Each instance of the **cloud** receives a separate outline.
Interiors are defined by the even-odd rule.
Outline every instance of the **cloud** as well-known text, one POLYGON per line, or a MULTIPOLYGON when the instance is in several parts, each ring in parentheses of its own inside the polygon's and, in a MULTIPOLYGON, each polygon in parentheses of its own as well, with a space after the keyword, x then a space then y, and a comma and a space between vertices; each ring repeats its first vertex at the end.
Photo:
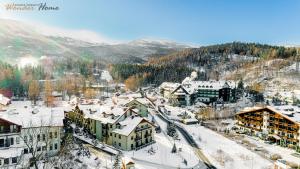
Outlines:
POLYGON ((114 40, 113 40, 100 34, 99 33, 83 29, 79 30, 68 29, 51 26, 46 25, 38 23, 37 23, 31 25, 34 25, 34 28, 37 32, 47 36, 52 36, 67 37, 84 41, 93 43, 97 43, 114 44, 119 43, 122 41, 114 40))
POLYGON ((24 18, 23 18, 19 15, 15 15, 15 12, 5 10, 5 6, 6 2, 1 1, 3 2, 0 2, 0 19, 6 19, 19 21, 24 23, 32 28, 38 33, 48 36, 52 36, 67 37, 92 43, 112 44, 116 44, 124 42, 119 40, 114 40, 103 35, 97 32, 92 31, 83 29, 67 29, 55 26, 51 26, 44 23, 38 22, 24 18))

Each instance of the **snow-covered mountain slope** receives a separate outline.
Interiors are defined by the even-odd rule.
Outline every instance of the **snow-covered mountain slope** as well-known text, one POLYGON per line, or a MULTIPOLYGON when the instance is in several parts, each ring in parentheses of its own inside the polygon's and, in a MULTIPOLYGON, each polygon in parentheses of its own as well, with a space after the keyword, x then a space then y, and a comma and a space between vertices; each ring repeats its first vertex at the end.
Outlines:
POLYGON ((30 23, 26 23, 13 20, 0 19, 0 56, 2 60, 14 63, 18 62, 20 57, 29 56, 39 58, 42 56, 56 57, 60 58, 73 59, 81 58, 90 59, 94 59, 102 61, 105 63, 142 63, 146 61, 150 55, 165 55, 175 51, 179 51, 190 46, 188 46, 174 42, 154 40, 137 40, 130 42, 112 43, 108 40, 106 44, 105 38, 101 39, 101 36, 93 32, 84 30, 75 31, 43 26, 39 27, 30 23))

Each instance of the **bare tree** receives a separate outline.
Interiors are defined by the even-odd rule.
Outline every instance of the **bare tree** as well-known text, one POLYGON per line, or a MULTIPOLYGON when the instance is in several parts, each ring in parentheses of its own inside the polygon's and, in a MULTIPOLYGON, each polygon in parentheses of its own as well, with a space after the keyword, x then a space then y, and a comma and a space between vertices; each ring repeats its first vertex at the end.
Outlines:
POLYGON ((56 127, 52 126, 51 125, 52 121, 50 118, 49 123, 48 123, 42 120, 38 123, 41 123, 37 126, 36 126, 33 121, 29 122, 28 127, 23 128, 20 137, 23 141, 25 146, 24 153, 25 154, 29 154, 30 156, 29 163, 26 164, 26 160, 24 164, 28 167, 28 165, 33 165, 36 169, 40 168, 39 167, 38 163, 49 156, 49 150, 52 150, 57 149, 58 145, 53 147, 53 140, 54 138, 58 138, 60 136, 57 130, 55 131, 51 131, 56 127))
POLYGON ((85 98, 90 99, 92 99, 96 97, 96 91, 95 93, 94 89, 89 88, 87 89, 86 89, 84 94, 85 98))
POLYGON ((36 80, 34 80, 29 83, 28 94, 30 99, 33 100, 34 104, 36 104, 36 100, 37 101, 40 94, 40 90, 38 81, 36 80))
POLYGON ((52 106, 53 106, 54 102, 54 98, 52 94, 53 90, 53 88, 52 84, 50 80, 46 80, 45 83, 45 87, 44 85, 45 89, 44 92, 45 94, 44 99, 47 107, 52 106))

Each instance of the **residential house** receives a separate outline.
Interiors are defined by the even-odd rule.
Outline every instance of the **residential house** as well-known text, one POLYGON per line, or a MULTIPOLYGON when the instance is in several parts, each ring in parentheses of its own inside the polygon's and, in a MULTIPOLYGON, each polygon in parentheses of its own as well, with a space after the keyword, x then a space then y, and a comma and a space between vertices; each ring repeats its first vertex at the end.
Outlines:
POLYGON ((143 117, 147 117, 149 112, 148 113, 148 108, 150 105, 149 101, 145 98, 133 98, 135 99, 131 99, 131 101, 130 101, 123 106, 128 107, 129 107, 133 109, 136 109, 136 112, 142 116, 143 117))
POLYGON ((139 149, 150 144, 154 143, 154 132, 153 132, 155 128, 153 124, 151 122, 144 118, 139 116, 140 115, 130 115, 132 116, 128 117, 124 120, 117 123, 116 127, 112 132, 113 137, 112 138, 113 145, 118 148, 124 150, 134 150, 139 149))
POLYGON ((263 138, 268 139, 284 146, 292 145, 296 146, 300 146, 300 137, 299 132, 300 134, 300 108, 295 106, 278 106, 274 107, 268 106, 263 107, 259 107, 247 108, 236 114, 237 126, 242 130, 251 134, 263 137, 263 138))
MULTIPOLYGON (((82 126, 99 140, 107 144, 117 146, 118 148, 119 142, 115 144, 113 143, 117 140, 114 139, 117 133, 113 133, 115 129, 121 129, 117 127, 122 126, 122 122, 128 120, 129 117, 138 116, 141 118, 148 117, 148 107, 145 105, 144 100, 136 99, 124 99, 118 97, 118 98, 107 99, 106 101, 100 103, 92 104, 85 104, 87 105, 78 104, 75 109, 71 111, 66 113, 66 117, 73 122, 80 126, 82 126)), ((134 146, 134 148, 147 144, 153 141, 153 136, 151 140, 148 138, 139 144, 134 146)), ((131 150, 131 147, 123 145, 121 149, 127 150, 131 150)), ((122 141, 128 139, 124 136, 120 136, 122 139, 122 141)))
POLYGON ((221 102, 228 102, 235 101, 235 83, 232 81, 189 81, 182 83, 183 84, 175 83, 165 82, 159 87, 161 95, 167 99, 168 99, 168 101, 174 105, 179 106, 188 106, 196 102, 210 103, 218 101, 221 102))
POLYGON ((61 139, 63 136, 63 121, 64 117, 63 108, 50 108, 42 106, 32 106, 30 101, 21 102, 17 101, 18 102, 13 102, 9 106, 6 111, 1 112, 0 121, 0 167, 12 167, 16 166, 26 168, 28 167, 28 161, 30 161, 32 157, 31 151, 37 154, 42 157, 56 155, 60 151, 61 139))

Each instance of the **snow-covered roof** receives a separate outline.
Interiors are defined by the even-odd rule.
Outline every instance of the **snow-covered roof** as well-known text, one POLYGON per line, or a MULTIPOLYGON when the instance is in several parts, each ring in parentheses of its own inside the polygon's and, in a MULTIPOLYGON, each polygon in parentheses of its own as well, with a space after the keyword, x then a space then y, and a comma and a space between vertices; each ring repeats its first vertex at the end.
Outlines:
POLYGON ((84 115, 84 118, 88 118, 100 121, 104 124, 113 124, 118 121, 119 118, 125 113, 127 109, 122 107, 111 104, 100 105, 98 104, 96 105, 78 105, 79 109, 83 111, 84 115))
POLYGON ((285 105, 281 106, 277 106, 271 107, 272 106, 260 107, 253 107, 249 108, 249 107, 246 108, 237 114, 240 114, 248 112, 256 111, 264 109, 268 109, 285 117, 286 118, 298 123, 300 123, 300 107, 289 105, 285 105))
POLYGON ((190 94, 197 92, 197 90, 202 89, 218 90, 224 88, 235 88, 235 84, 236 85, 234 81, 227 81, 223 80, 217 81, 211 80, 213 81, 184 81, 182 84, 178 83, 167 82, 163 82, 160 86, 161 89, 168 90, 173 92, 177 89, 176 94, 184 94, 185 92, 185 91, 189 93, 190 94), (182 89, 178 89, 178 88, 180 85, 184 88, 182 89))
POLYGON ((233 81, 226 81, 223 80, 219 81, 191 81, 188 83, 184 83, 183 86, 189 93, 193 93, 197 91, 196 90, 200 89, 204 89, 217 90, 227 87, 231 88, 235 88, 235 82, 233 81))
POLYGON ((112 81, 113 79, 109 72, 105 70, 101 73, 101 78, 102 80, 106 80, 108 82, 112 81))
POLYGON ((131 116, 127 118, 123 121, 122 121, 118 123, 122 126, 121 127, 120 129, 114 129, 113 132, 119 134, 127 136, 143 121, 147 122, 151 125, 152 125, 148 120, 142 117, 133 115, 134 116, 131 116))
POLYGON ((1 93, 0 95, 0 104, 4 105, 8 105, 9 104, 11 100, 3 95, 1 93))
POLYGON ((63 95, 62 92, 54 91, 52 92, 52 96, 57 97, 61 97, 63 95))
POLYGON ((163 88, 164 90, 168 90, 172 91, 179 87, 180 85, 180 83, 167 82, 163 82, 160 86, 160 88, 163 88))
POLYGON ((135 164, 133 160, 130 158, 125 156, 125 157, 122 158, 122 162, 126 165, 128 165, 135 164))
POLYGON ((148 105, 149 103, 149 101, 145 98, 132 98, 127 102, 129 103, 135 101, 136 101, 144 105, 148 105))
POLYGON ((43 106, 45 105, 32 106, 31 102, 29 101, 13 101, 6 111, 0 113, 0 118, 11 122, 20 125, 24 128, 36 127, 47 126, 63 126, 64 112, 66 108, 67 107, 61 106, 63 107, 56 107, 52 108, 43 106))

